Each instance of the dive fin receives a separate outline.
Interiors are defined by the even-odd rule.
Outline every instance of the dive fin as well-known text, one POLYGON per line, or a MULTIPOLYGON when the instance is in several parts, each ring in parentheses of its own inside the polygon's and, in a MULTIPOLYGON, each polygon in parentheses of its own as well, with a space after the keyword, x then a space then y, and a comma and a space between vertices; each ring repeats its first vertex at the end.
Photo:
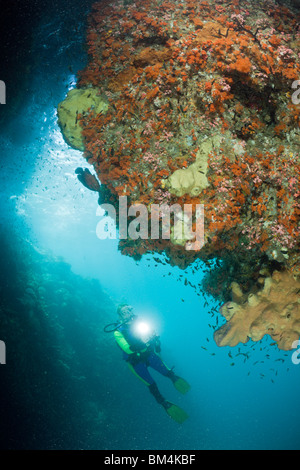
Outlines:
POLYGON ((173 380, 174 388, 175 386, 176 390, 183 394, 185 394, 189 391, 191 387, 187 381, 180 377, 176 376, 175 380, 173 380))
POLYGON ((188 417, 187 413, 182 409, 178 406, 169 402, 166 402, 166 404, 164 407, 168 415, 175 421, 180 424, 182 424, 188 417))

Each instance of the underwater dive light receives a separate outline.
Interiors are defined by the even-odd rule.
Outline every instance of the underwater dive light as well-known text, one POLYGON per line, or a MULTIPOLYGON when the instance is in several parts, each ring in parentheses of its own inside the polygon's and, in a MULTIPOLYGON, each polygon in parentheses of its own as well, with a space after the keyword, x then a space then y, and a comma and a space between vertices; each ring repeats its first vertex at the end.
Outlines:
POLYGON ((153 329, 147 322, 143 321, 137 321, 134 325, 134 331, 135 335, 141 339, 142 341, 147 342, 151 337, 154 334, 153 329))
POLYGON ((144 335, 149 333, 150 331, 150 325, 145 322, 138 322, 136 326, 136 332, 141 335, 144 335))

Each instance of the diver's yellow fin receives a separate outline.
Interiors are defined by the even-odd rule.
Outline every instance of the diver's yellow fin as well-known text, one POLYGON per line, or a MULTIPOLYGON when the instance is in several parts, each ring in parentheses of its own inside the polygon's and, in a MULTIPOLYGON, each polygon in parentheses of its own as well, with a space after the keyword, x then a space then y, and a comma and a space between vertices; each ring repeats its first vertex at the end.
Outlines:
POLYGON ((174 386, 177 390, 178 391, 183 394, 187 393, 190 389, 191 387, 187 381, 180 377, 176 377, 176 378, 173 382, 174 386))
POLYGON ((182 409, 180 407, 169 402, 167 402, 169 406, 165 406, 166 411, 169 416, 175 421, 180 424, 182 424, 188 417, 187 413, 182 409))

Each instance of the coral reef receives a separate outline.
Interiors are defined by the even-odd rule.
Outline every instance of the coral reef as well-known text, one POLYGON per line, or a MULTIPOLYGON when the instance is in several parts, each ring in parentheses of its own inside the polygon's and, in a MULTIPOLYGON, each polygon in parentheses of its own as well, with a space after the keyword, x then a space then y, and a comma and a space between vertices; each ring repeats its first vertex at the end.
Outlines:
POLYGON ((290 350, 296 347, 292 344, 299 339, 300 333, 300 281, 295 278, 291 274, 274 271, 271 277, 262 278, 263 288, 256 293, 244 294, 237 283, 232 283, 232 293, 233 301, 225 304, 221 307, 220 312, 227 321, 222 327, 215 331, 214 337, 216 342, 219 346, 235 346, 239 343, 245 343, 249 340, 255 341, 259 341, 266 335, 270 335, 273 340, 277 343, 279 349, 290 350))
POLYGON ((184 227, 184 221, 172 222, 171 239, 121 240, 119 246, 122 253, 138 259, 147 252, 165 252, 171 264, 185 267, 197 259, 207 261, 219 258, 227 266, 241 265, 246 273, 241 283, 244 289, 253 288, 263 267, 299 274, 300 171, 299 158, 300 132, 299 128, 300 106, 294 98, 295 84, 300 77, 299 50, 300 43, 299 14, 292 3, 280 4, 273 1, 207 0, 199 1, 138 0, 133 3, 128 0, 107 1, 94 3, 89 19, 87 38, 89 61, 85 69, 79 73, 78 90, 85 94, 95 87, 108 103, 106 112, 99 112, 94 108, 77 115, 82 131, 81 140, 85 158, 93 166, 105 190, 105 201, 117 204, 119 196, 127 196, 130 204, 145 204, 150 209, 152 204, 205 205, 205 245, 198 250, 187 250, 187 236, 177 239, 174 235, 184 227))
MULTIPOLYGON (((235 2, 188 2, 186 6, 179 2, 138 2, 95 3, 89 21, 88 39, 89 64, 80 74, 78 86, 81 93, 89 93, 95 86, 109 103, 107 113, 97 112, 96 108, 77 116, 81 126, 86 158, 94 167, 102 183, 106 186, 113 197, 126 195, 134 202, 150 205, 154 203, 203 203, 205 207, 205 221, 206 245, 197 256, 205 258, 216 256, 223 257, 232 250, 240 250, 242 257, 266 255, 270 260, 276 259, 290 269, 298 268, 300 202, 298 151, 300 138, 299 127, 300 107, 292 102, 292 84, 300 76, 297 14, 292 9, 269 2, 235 2), (209 143, 203 164, 205 170, 197 165, 205 141, 209 143)), ((166 249, 165 245, 149 240, 136 245, 140 255, 147 251, 166 249)), ((187 254, 187 263, 193 261, 195 253, 187 254)))

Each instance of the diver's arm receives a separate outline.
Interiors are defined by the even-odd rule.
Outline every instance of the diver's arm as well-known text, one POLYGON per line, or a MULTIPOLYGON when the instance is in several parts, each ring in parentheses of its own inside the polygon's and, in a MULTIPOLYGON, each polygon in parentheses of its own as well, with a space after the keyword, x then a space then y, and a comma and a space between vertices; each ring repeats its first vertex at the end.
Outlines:
POLYGON ((121 332, 117 330, 117 331, 114 332, 114 336, 116 341, 119 346, 125 353, 129 354, 133 354, 134 352, 130 347, 129 343, 127 342, 125 338, 121 332))

